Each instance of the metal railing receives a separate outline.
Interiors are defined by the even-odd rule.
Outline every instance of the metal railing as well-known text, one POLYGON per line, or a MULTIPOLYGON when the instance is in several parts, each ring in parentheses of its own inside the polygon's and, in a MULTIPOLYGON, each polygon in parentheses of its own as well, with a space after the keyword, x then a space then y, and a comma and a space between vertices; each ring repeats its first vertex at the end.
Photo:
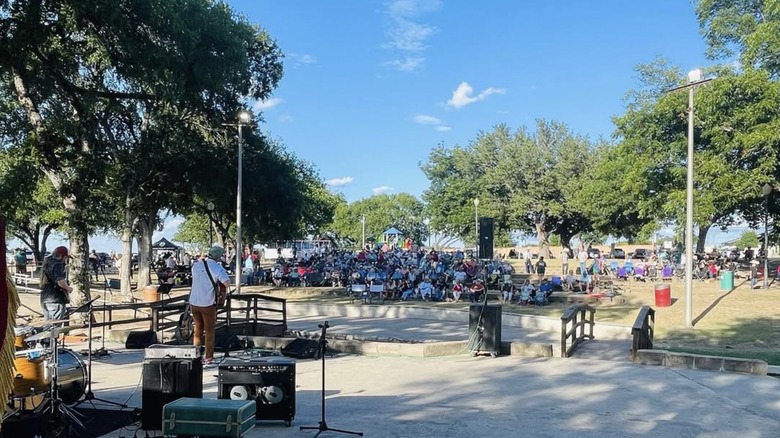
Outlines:
POLYGON ((649 306, 646 305, 641 308, 633 325, 631 330, 632 336, 632 345, 630 353, 631 359, 634 359, 638 350, 643 349, 653 349, 654 327, 654 320, 655 310, 649 306))
POLYGON ((593 330, 595 324, 594 319, 596 309, 586 304, 575 304, 567 309, 561 317, 561 357, 566 358, 571 356, 574 350, 579 344, 587 339, 594 339, 593 330), (588 334, 585 331, 585 325, 589 326, 588 334))

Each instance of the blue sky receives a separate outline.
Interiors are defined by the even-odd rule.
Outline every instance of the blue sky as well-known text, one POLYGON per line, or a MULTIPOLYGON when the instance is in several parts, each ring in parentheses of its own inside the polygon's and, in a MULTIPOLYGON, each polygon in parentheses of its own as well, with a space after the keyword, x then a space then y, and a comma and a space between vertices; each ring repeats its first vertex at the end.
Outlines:
MULTIPOLYGON (((532 1, 497 0, 490 2, 421 0, 370 1, 230 0, 231 7, 268 31, 286 55, 284 77, 271 98, 254 104, 264 119, 263 128, 303 159, 313 162, 333 190, 342 192, 350 202, 379 193, 410 193, 418 197, 429 185, 419 166, 434 146, 466 144, 480 132, 502 122, 512 127, 533 126, 537 117, 567 123, 574 132, 595 138, 612 136, 612 116, 623 112, 623 95, 636 84, 635 66, 662 54, 685 71, 710 64, 704 56, 705 45, 698 28, 693 4, 684 0, 629 1, 621 0, 575 1, 552 0, 532 1)), ((104 251, 121 249, 117 239, 98 237, 91 239, 91 246, 104 251)), ((182 218, 167 218, 165 228, 154 236, 171 238, 182 218)), ((717 242, 729 237, 713 230, 709 240, 717 242)))
POLYGON ((676 0, 663 0, 638 2, 611 0, 589 1, 500 1, 486 2, 418 0, 370 1, 232 0, 229 4, 268 31, 286 55, 284 78, 272 98, 255 106, 263 112, 264 128, 300 157, 313 161, 324 177, 351 202, 379 192, 421 194, 429 184, 418 165, 435 145, 467 144, 481 130, 489 130, 500 122, 512 127, 533 126, 536 118, 545 118, 565 122, 576 132, 595 138, 612 135, 611 117, 622 112, 624 93, 636 84, 635 65, 663 55, 686 71, 709 63, 704 56, 705 48, 691 2, 676 0))

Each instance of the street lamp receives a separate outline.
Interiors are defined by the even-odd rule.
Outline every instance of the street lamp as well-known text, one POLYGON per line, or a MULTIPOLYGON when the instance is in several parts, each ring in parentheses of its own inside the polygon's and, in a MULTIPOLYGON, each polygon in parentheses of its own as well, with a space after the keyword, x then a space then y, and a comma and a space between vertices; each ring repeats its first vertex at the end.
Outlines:
POLYGON ((688 84, 675 88, 669 92, 684 89, 688 89, 688 139, 687 162, 686 195, 686 215, 685 238, 685 250, 686 262, 684 267, 685 271, 685 326, 689 328, 693 326, 692 308, 693 272, 693 194, 694 119, 694 88, 713 79, 702 79, 703 74, 701 69, 695 69, 688 72, 688 84))
POLYGON ((429 218, 425 218, 423 221, 423 222, 426 227, 426 232, 428 235, 428 249, 430 252, 431 246, 431 239, 429 223, 430 225, 430 220, 429 218))
POLYGON ((769 184, 765 184, 762 189, 762 193, 764 197, 765 202, 764 223, 764 271, 763 288, 768 289, 769 285, 768 278, 769 274, 768 259, 768 209, 769 199, 773 191, 773 186, 769 184))
POLYGON ((475 254, 475 258, 479 258, 479 236, 478 215, 478 211, 479 199, 475 198, 473 201, 475 208, 475 232, 476 244, 475 249, 476 253, 475 254))
POLYGON ((242 239, 242 185, 243 163, 243 134, 242 129, 250 124, 252 119, 251 114, 247 111, 243 110, 238 113, 237 123, 233 124, 222 124, 225 126, 235 126, 238 130, 237 184, 236 217, 235 261, 236 283, 235 293, 238 295, 241 291, 241 277, 242 267, 241 258, 243 250, 242 239))
POLYGON ((365 215, 361 215, 361 230, 362 228, 361 235, 361 243, 362 241, 361 251, 365 249, 365 224, 366 220, 365 215))

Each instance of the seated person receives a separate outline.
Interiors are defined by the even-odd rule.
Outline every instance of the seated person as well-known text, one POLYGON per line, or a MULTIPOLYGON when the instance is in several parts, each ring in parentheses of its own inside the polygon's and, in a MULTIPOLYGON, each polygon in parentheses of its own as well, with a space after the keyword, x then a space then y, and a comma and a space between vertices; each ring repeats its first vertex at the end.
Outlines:
POLYGON ((567 275, 565 279, 564 288, 568 291, 573 291, 576 281, 574 276, 574 272, 573 270, 569 270, 567 275))
POLYGON ((433 298, 433 294, 434 290, 432 283, 425 277, 419 284, 417 288, 418 293, 421 299, 426 300, 433 298))
POLYGON ((530 304, 531 299, 535 293, 535 289, 529 280, 525 280, 521 288, 520 295, 518 299, 518 304, 525 305, 530 304))
POLYGON ((453 285, 452 290, 453 300, 458 303, 463 292, 463 284, 460 282, 456 281, 453 285))
POLYGON ((501 289, 502 293, 503 302, 509 304, 507 303, 511 303, 514 293, 514 287, 510 280, 509 282, 504 282, 501 289))
POLYGON ((470 289, 471 294, 470 297, 470 302, 477 303, 481 301, 485 292, 485 287, 482 279, 476 279, 472 285, 470 289))

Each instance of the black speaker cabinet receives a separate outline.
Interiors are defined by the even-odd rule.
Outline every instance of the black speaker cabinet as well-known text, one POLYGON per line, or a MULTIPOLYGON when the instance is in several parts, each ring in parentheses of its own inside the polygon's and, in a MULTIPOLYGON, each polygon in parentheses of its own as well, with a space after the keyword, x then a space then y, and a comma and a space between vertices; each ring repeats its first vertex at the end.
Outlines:
POLYGON ((320 349, 319 340, 301 338, 297 338, 280 350, 282 355, 295 358, 302 359, 310 358, 313 359, 320 359, 320 349))
POLYGON ((500 355, 501 343, 502 305, 492 305, 472 304, 469 310, 469 336, 476 332, 477 340, 472 350, 472 354, 476 354, 480 352, 489 352, 492 356, 496 356, 500 355))
POLYGON ((249 360, 231 359, 224 362, 219 366, 218 387, 218 398, 222 399, 245 400, 255 399, 256 403, 256 417, 257 421, 266 420, 284 421, 289 427, 295 415, 295 382, 296 374, 294 361, 286 358, 266 358, 249 360))
POLYGON ((187 358, 146 359, 143 363, 142 380, 142 397, 141 428, 145 430, 162 430, 162 414, 163 406, 182 397, 197 398, 203 398, 203 369, 201 357, 187 358))
POLYGON ((484 260, 488 260, 493 258, 494 236, 494 219, 490 217, 479 218, 479 251, 478 258, 484 260))

